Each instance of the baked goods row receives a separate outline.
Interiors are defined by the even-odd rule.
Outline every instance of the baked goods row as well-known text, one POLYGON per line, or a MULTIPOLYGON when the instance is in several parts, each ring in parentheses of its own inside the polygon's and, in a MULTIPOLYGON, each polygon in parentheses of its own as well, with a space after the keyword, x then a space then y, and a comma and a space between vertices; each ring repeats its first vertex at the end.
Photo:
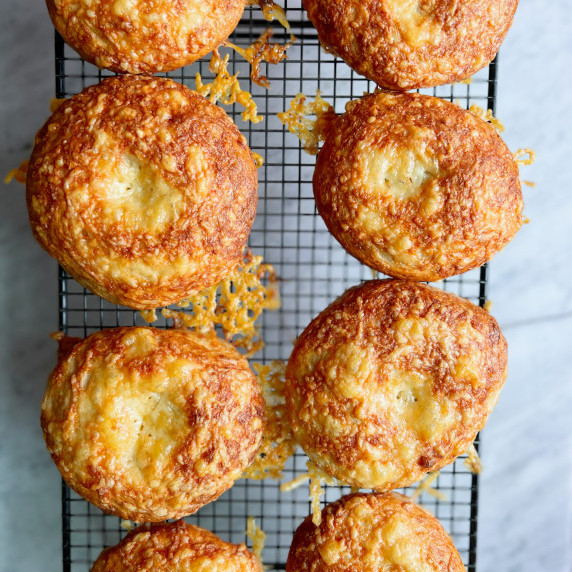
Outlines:
MULTIPOLYGON (((244 138, 225 112, 186 87, 166 78, 129 75, 110 78, 63 102, 37 135, 27 174, 27 197, 31 226, 36 239, 77 281, 106 300, 138 309, 151 309, 178 302, 221 280, 241 259, 254 218, 257 201, 257 173, 253 156, 244 138)), ((455 105, 432 96, 380 92, 348 103, 345 113, 333 120, 316 164, 313 182, 316 204, 329 230, 348 252, 367 265, 390 276, 420 280, 439 280, 481 266, 510 240, 522 224, 522 196, 517 163, 492 125, 455 105)))
MULTIPOLYGON (((440 85, 466 79, 493 60, 512 23, 518 0, 344 0, 304 0, 304 6, 324 48, 341 58, 353 69, 384 88, 402 90, 440 85)), ((152 3, 141 0, 88 1, 64 0, 47 0, 48 9, 55 27, 69 45, 79 52, 84 59, 100 67, 123 73, 155 73, 173 70, 192 63, 225 42, 238 24, 248 0, 172 2, 168 0, 157 0, 152 3)), ((272 4, 266 0, 258 0, 261 6, 272 4)))
MULTIPOLYGON (((322 524, 315 528, 310 516, 299 526, 294 536, 286 565, 286 572, 323 572, 327 571, 366 572, 394 569, 416 571, 460 572, 465 570, 460 557, 449 537, 435 518, 403 495, 392 493, 378 494, 351 494, 325 507, 322 512, 322 524)), ((226 543, 210 532, 182 521, 167 524, 142 526, 132 531, 117 545, 104 550, 93 565, 91 572, 131 572, 135 570, 154 570, 158 571, 187 570, 211 572, 262 572, 263 568, 260 562, 245 546, 226 543)))

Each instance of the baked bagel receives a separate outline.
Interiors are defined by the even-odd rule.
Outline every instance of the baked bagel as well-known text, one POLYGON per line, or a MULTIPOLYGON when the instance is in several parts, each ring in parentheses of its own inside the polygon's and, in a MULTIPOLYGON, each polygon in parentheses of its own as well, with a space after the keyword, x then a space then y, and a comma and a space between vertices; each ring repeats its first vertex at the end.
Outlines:
POLYGON ((465 272, 485 263, 510 240, 521 226, 523 203, 518 167, 511 153, 490 124, 453 104, 438 98, 417 94, 376 93, 348 103, 345 114, 336 119, 317 158, 313 182, 314 193, 318 210, 331 233, 349 253, 365 264, 390 276, 423 281, 434 281, 465 272))
POLYGON ((258 383, 247 362, 234 347, 212 334, 204 335, 182 330, 126 327, 100 331, 80 340, 64 338, 58 363, 49 379, 42 405, 41 422, 48 450, 67 484, 79 494, 107 513, 138 522, 153 522, 190 515, 226 491, 253 460, 260 443, 263 426, 264 404, 258 383))
POLYGON ((451 540, 437 519, 403 495, 394 493, 357 494, 346 496, 323 508, 321 526, 315 527, 310 515, 296 530, 290 550, 286 567, 286 572, 378 572, 388 570, 406 572, 464 572, 465 568, 460 557, 451 540))
POLYGON ((285 388, 287 411, 295 438, 312 461, 327 474, 348 485, 382 491, 407 486, 421 479, 427 472, 442 468, 468 449, 495 405, 506 376, 507 362, 507 345, 493 317, 467 300, 423 284, 398 280, 377 280, 349 289, 311 322, 297 340, 287 366, 285 388))
POLYGON ((257 206, 257 171, 252 154, 244 138, 225 112, 188 88, 169 79, 144 76, 121 76, 107 79, 64 102, 38 133, 27 175, 27 200, 32 230, 39 243, 81 284, 108 301, 138 309, 149 309, 174 303, 219 281, 241 261, 257 206))
POLYGON ((101 68, 106 68, 119 73, 149 73, 166 72, 191 64, 226 41, 237 25, 245 8, 247 0, 47 0, 48 9, 54 25, 65 41, 85 59, 101 68))
POLYGON ((143 525, 132 531, 117 545, 104 550, 91 568, 91 572, 131 572, 149 570, 156 572, 192 571, 217 572, 262 572, 262 567, 255 555, 250 552, 244 544, 236 545, 225 542, 211 532, 180 520, 170 523, 151 525, 143 525))
POLYGON ((317 30, 320 41, 327 51, 341 58, 355 71, 385 88, 395 90, 404 90, 436 86, 468 78, 493 60, 512 23, 519 0, 387 0, 304 0, 304 7, 317 30))

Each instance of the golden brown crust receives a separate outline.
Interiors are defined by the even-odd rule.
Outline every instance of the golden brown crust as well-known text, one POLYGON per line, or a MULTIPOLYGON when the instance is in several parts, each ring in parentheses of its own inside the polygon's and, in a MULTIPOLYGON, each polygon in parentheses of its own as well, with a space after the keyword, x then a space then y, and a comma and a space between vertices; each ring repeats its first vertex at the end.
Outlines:
POLYGON ((438 98, 416 94, 378 93, 350 102, 344 115, 335 122, 318 156, 313 181, 317 207, 329 230, 348 252, 369 266, 390 276, 423 281, 434 281, 465 272, 486 262, 509 241, 521 226, 523 205, 518 168, 511 153, 491 125, 456 105, 438 98))
POLYGON ((484 67, 494 58, 512 23, 519 0, 390 0, 303 0, 310 19, 317 29, 320 41, 327 50, 340 57, 353 69, 386 89, 405 90, 439 85, 465 79, 484 67))
POLYGON ((398 280, 377 280, 348 290, 313 320, 297 340, 286 370, 286 403, 295 438, 313 462, 326 473, 349 485, 383 491, 409 485, 423 477, 428 471, 442 468, 468 449, 496 402, 506 376, 507 346, 494 318, 466 300, 423 284, 398 280))
POLYGON ((235 572, 262 572, 262 567, 255 555, 250 552, 244 544, 237 545, 225 542, 209 531, 182 521, 155 525, 143 525, 132 531, 118 544, 103 551, 91 568, 91 572, 132 572, 142 570, 152 570, 156 572, 190 571, 235 572))
POLYGON ((247 0, 47 0, 48 9, 54 25, 65 41, 86 60, 100 67, 122 73, 153 73, 170 71, 192 63, 225 42, 240 20, 247 0))
POLYGON ((153 308, 178 302, 190 295, 221 280, 241 259, 255 214, 257 201, 257 173, 252 154, 244 138, 225 112, 188 88, 169 79, 143 76, 122 76, 107 79, 63 103, 38 133, 27 176, 27 197, 31 226, 37 241, 80 283, 107 300, 139 309, 153 308))
POLYGON ((227 490, 253 460, 262 436, 264 407, 260 389, 247 361, 230 345, 214 335, 203 335, 184 330, 165 330, 133 327, 104 330, 79 341, 58 363, 50 377, 42 405, 41 422, 48 449, 68 485, 85 498, 106 512, 138 522, 153 522, 189 515, 227 490))
POLYGON ((287 572, 377 572, 382 570, 408 572, 464 572, 465 568, 460 557, 451 540, 437 519, 403 495, 394 493, 358 494, 346 496, 324 508, 320 527, 313 526, 311 515, 298 527, 291 546, 286 567, 287 572))

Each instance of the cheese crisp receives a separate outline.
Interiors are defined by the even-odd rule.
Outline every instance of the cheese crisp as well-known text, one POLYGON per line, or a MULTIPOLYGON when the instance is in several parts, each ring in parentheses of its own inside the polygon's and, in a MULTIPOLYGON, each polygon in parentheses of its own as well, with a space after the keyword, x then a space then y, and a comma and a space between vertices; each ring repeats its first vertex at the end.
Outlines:
POLYGON ((377 93, 349 103, 344 114, 333 123, 317 159, 313 182, 317 207, 329 230, 348 252, 367 265, 390 276, 423 281, 434 281, 465 272, 484 264, 511 239, 521 226, 523 203, 518 167, 507 147, 491 125, 454 104, 435 97, 416 94, 377 93))
POLYGON ((54 25, 65 41, 86 60, 100 67, 123 73, 153 73, 170 71, 192 63, 225 42, 240 20, 247 0, 47 0, 48 9, 54 25))
POLYGON ((255 555, 250 552, 244 544, 237 545, 225 542, 209 531, 180 521, 156 525, 143 525, 129 533, 120 543, 103 551, 91 568, 91 572, 131 572, 149 570, 156 572, 263 572, 262 567, 255 555))
POLYGON ((465 568, 460 557, 451 540, 437 519, 403 495, 394 493, 376 494, 349 494, 322 510, 322 520, 319 527, 314 526, 310 516, 298 527, 291 546, 286 567, 286 572, 373 572, 390 571, 413 572, 464 572, 465 568))
POLYGON ((510 28, 519 0, 392 0, 303 0, 308 16, 317 29, 320 41, 326 50, 341 58, 354 70, 387 89, 402 90, 435 86, 466 79, 491 62, 510 28))
POLYGON ((27 199, 32 230, 37 240, 78 282, 105 299, 137 309, 149 309, 178 302, 224 278, 241 260, 255 214, 257 201, 257 169, 245 139, 225 112, 188 88, 169 79, 144 76, 122 76, 107 79, 62 103, 38 134, 27 174, 27 199))
POLYGON ((166 330, 130 327, 104 330, 83 339, 63 338, 58 364, 50 377, 42 405, 41 421, 47 446, 66 483, 82 496, 107 513, 138 522, 155 522, 189 515, 227 490, 253 460, 260 443, 263 429, 264 403, 257 381, 246 360, 231 345, 212 334, 204 335, 183 330, 166 330))
POLYGON ((312 461, 327 474, 348 485, 384 491, 409 485, 421 479, 427 472, 439 470, 468 449, 496 402, 506 376, 507 346, 495 320, 482 309, 461 298, 426 285, 400 280, 376 280, 350 289, 315 318, 298 338, 286 369, 286 403, 295 438, 312 461))

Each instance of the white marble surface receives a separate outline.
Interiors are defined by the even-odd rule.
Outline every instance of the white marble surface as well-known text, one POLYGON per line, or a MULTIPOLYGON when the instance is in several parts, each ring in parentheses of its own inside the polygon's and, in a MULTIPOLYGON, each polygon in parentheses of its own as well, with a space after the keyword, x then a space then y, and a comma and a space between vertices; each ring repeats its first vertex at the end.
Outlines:
MULTIPOLYGON (((535 571, 560 572, 572 570, 572 448, 570 424, 572 405, 572 230, 572 194, 568 186, 572 176, 572 23, 567 0, 521 0, 516 20, 501 52, 498 113, 506 128, 504 136, 511 148, 534 147, 538 162, 522 171, 523 178, 534 180, 537 187, 525 190, 526 212, 531 221, 491 264, 490 293, 493 309, 510 343, 510 372, 506 387, 483 435, 483 460, 485 468, 481 482, 478 569, 482 571, 535 571)), ((56 265, 35 243, 28 228, 23 188, 15 183, 0 189, 0 314, 4 321, 0 336, 0 572, 61 570, 60 479, 43 444, 37 416, 47 374, 55 362, 55 348, 46 335, 57 327, 56 265)), ((48 115, 47 104, 54 91, 53 32, 42 0, 1 0, 0 11, 0 173, 5 173, 29 154, 35 131, 48 115)))

